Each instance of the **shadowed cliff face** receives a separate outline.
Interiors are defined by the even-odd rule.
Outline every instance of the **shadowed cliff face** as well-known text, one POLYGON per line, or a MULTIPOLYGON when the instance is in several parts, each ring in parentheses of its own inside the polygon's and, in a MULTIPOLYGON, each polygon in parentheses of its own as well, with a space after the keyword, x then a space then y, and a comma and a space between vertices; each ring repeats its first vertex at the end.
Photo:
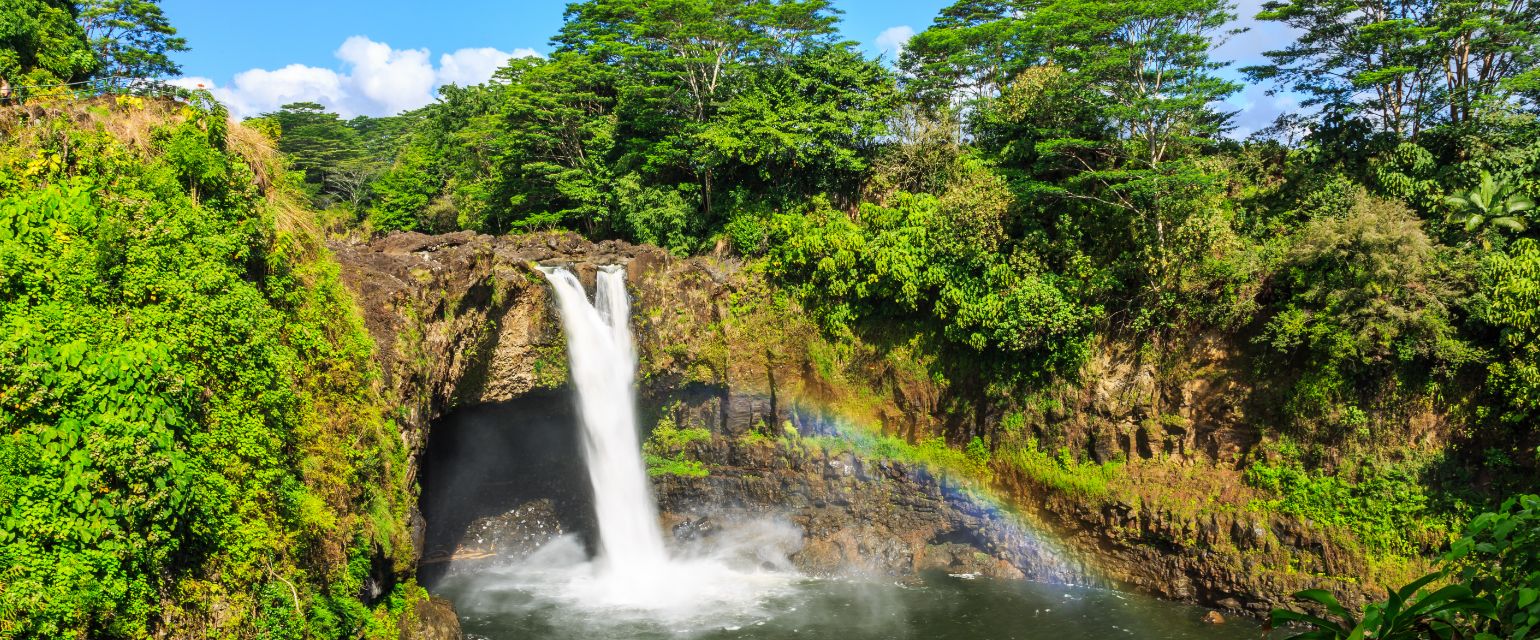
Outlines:
MULTIPOLYGON (((831 347, 798 309, 772 306, 761 282, 732 260, 708 256, 682 260, 659 249, 554 232, 494 238, 466 232, 446 235, 395 234, 370 243, 332 246, 379 349, 384 388, 398 403, 397 424, 412 453, 406 479, 423 485, 424 518, 414 518, 415 541, 426 579, 442 569, 436 562, 458 551, 490 555, 485 540, 504 550, 527 547, 551 531, 584 532, 587 487, 561 489, 558 478, 582 472, 572 435, 564 343, 549 291, 533 264, 569 264, 591 291, 598 266, 626 265, 638 348, 642 425, 653 425, 665 411, 682 426, 707 427, 715 436, 690 452, 713 472, 705 478, 669 478, 655 483, 666 521, 683 537, 736 518, 771 513, 794 521, 809 536, 797 564, 816 574, 852 569, 898 575, 929 567, 1030 578, 1086 581, 1091 573, 1074 558, 1090 561, 1102 582, 1168 597, 1254 612, 1285 602, 1292 591, 1313 587, 1333 589, 1349 604, 1375 593, 1374 586, 1319 575, 1363 576, 1364 559, 1307 522, 1234 513, 1223 517, 1168 508, 1169 490, 1132 504, 1099 502, 1036 484, 1003 468, 995 470, 1000 490, 1041 527, 1067 542, 1065 554, 1011 536, 987 515, 951 497, 942 482, 921 472, 771 443, 747 444, 741 436, 753 429, 774 435, 787 423, 805 435, 834 435, 819 407, 840 406, 840 415, 907 436, 973 432, 975 418, 947 414, 955 392, 913 367, 858 352, 831 369, 831 347), (494 443, 512 452, 505 469, 454 469, 463 450, 485 457, 494 443), (565 448, 572 454, 528 455, 527 451, 565 448)), ((1233 465, 1256 441, 1257 431, 1243 420, 1246 386, 1217 342, 1191 355, 1192 376, 1165 384, 1133 355, 1111 347, 1098 350, 1087 372, 1087 383, 1057 409, 1031 419, 1030 429, 1057 431, 1068 445, 1098 459, 1154 459, 1212 470, 1214 487, 1187 487, 1181 477, 1151 480, 1201 504, 1210 496, 1244 506, 1245 496, 1222 496, 1241 483, 1233 465)))
POLYGON ((533 551, 556 534, 576 532, 591 541, 594 530, 591 489, 584 470, 572 404, 565 392, 535 391, 513 400, 470 406, 435 422, 431 442, 423 457, 420 509, 427 523, 421 554, 420 582, 430 586, 449 566, 449 560, 460 552, 520 555, 533 551))
MULTIPOLYGON (((789 560, 803 574, 824 576, 850 575, 910 578, 927 569, 1049 582, 1085 584, 1096 581, 1091 571, 1002 512, 920 468, 899 462, 864 460, 849 453, 831 452, 796 440, 756 441, 720 436, 691 444, 691 458, 705 464, 711 473, 701 478, 662 476, 652 480, 665 530, 681 543, 708 542, 721 532, 772 522, 792 523, 803 536, 789 560)), ((560 393, 537 392, 522 399, 461 409, 436 423, 424 463, 422 509, 428 524, 419 578, 431 589, 444 575, 523 558, 560 534, 578 534, 592 553, 596 530, 571 401, 560 393)))

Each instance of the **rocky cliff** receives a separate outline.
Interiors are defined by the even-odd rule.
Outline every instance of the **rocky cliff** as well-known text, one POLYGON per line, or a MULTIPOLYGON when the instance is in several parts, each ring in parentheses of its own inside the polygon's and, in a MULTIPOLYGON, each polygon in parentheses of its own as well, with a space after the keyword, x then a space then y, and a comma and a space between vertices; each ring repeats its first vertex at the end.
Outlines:
MULTIPOLYGON (((939 566, 1004 576, 1101 582, 1227 609, 1262 612, 1300 588, 1325 586, 1352 603, 1377 593, 1362 555, 1334 541, 1337 534, 1294 519, 1252 513, 1235 464, 1259 437, 1244 417, 1246 391, 1220 343, 1207 344, 1187 355, 1187 373, 1175 382, 1111 344, 1101 349, 1082 386, 1068 387, 1025 421, 1046 442, 1064 443, 1099 460, 1127 460, 1129 491, 1095 497, 1064 490, 995 461, 994 486, 1027 518, 1067 543, 1052 550, 1019 535, 936 477, 910 466, 788 445, 780 432, 788 425, 803 435, 832 434, 829 421, 837 415, 912 439, 950 430, 956 393, 893 354, 825 340, 795 306, 769 294, 762 280, 732 260, 713 257, 677 258, 659 249, 550 233, 495 238, 467 233, 432 236, 408 233, 332 247, 378 346, 384 385, 401 406, 396 419, 416 461, 423 452, 435 421, 461 408, 515 400, 562 387, 567 373, 561 333, 537 264, 569 264, 589 286, 599 265, 626 264, 641 366, 644 419, 655 420, 666 411, 715 435, 689 452, 711 471, 705 478, 670 478, 657 482, 661 502, 681 535, 719 519, 778 509, 809 533, 798 562, 813 572, 858 567, 892 574, 939 566), (749 432, 767 434, 771 443, 742 444, 749 432)), ((427 543, 421 517, 414 528, 420 551, 427 543)))

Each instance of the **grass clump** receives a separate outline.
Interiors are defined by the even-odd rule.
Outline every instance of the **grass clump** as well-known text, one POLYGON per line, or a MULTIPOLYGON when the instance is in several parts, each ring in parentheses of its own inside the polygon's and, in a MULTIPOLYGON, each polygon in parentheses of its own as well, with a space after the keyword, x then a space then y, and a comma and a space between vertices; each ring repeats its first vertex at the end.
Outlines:
POLYGON ((693 478, 705 477, 710 473, 700 461, 686 458, 685 450, 690 443, 710 440, 711 436, 709 430, 702 428, 679 428, 673 417, 665 412, 664 416, 659 420, 648 439, 643 444, 643 452, 649 476, 656 477, 669 475, 693 478))
POLYGON ((1309 471, 1299 464, 1258 462, 1247 470, 1245 477, 1247 483, 1272 495, 1267 499, 1254 501, 1251 506, 1255 510, 1289 514, 1308 519, 1320 525, 1348 530, 1368 551, 1408 556, 1435 550, 1451 539, 1458 526, 1454 516, 1439 514, 1415 476, 1403 468, 1367 464, 1331 475, 1309 471))
POLYGON ((1123 465, 1117 462, 1097 463, 1079 461, 1066 449, 1061 449, 1058 455, 1054 456, 1040 449, 1036 438, 1027 438, 1023 444, 1004 448, 996 453, 996 458, 1030 478, 1042 484, 1064 492, 1094 498, 1101 498, 1111 495, 1113 483, 1123 475, 1123 465))
POLYGON ((874 434, 852 428, 836 437, 824 436, 800 436, 793 439, 804 446, 817 447, 826 452, 849 452, 865 458, 894 460, 924 467, 932 471, 948 474, 958 479, 987 483, 991 477, 990 462, 992 458, 987 445, 980 438, 974 438, 963 451, 952 447, 940 436, 925 438, 915 443, 910 443, 900 437, 874 434))

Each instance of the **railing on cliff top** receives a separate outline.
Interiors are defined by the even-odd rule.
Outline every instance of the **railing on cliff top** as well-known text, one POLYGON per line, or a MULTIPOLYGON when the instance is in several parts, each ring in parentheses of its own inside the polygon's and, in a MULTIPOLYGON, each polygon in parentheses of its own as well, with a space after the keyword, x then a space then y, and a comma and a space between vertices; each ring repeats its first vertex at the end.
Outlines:
POLYGON ((0 91, 0 105, 21 104, 37 100, 60 100, 77 101, 103 96, 130 96, 146 98, 160 97, 187 98, 192 91, 163 80, 120 76, 111 76, 69 83, 4 87, 8 91, 0 91))

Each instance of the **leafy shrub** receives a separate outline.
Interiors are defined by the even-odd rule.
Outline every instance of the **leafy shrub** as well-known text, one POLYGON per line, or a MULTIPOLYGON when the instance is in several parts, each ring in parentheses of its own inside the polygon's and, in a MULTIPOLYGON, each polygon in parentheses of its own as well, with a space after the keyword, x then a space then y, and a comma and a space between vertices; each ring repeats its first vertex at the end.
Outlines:
POLYGON ((80 129, 45 115, 7 142, 0 159, 0 338, 0 585, 0 637, 148 637, 210 622, 226 625, 209 633, 236 635, 264 627, 276 637, 356 637, 385 612, 357 599, 373 558, 403 562, 410 545, 400 525, 407 502, 401 446, 371 388, 372 344, 314 239, 277 224, 274 207, 257 189, 253 158, 225 150, 222 112, 155 103, 163 115, 143 146, 133 146, 102 130, 80 129), (50 161, 19 167, 4 162, 33 155, 50 161))
POLYGON ((1480 515, 1470 523, 1465 537, 1453 544, 1446 558, 1464 584, 1469 585, 1475 594, 1495 605, 1494 616, 1483 621, 1486 632, 1520 640, 1532 636, 1540 626, 1540 496, 1528 494, 1510 497, 1496 511, 1480 515))
POLYGON ((1507 407, 1503 414, 1505 421, 1516 424, 1528 422, 1540 409, 1540 244, 1529 238, 1513 243, 1508 252, 1490 254, 1484 263, 1483 275, 1491 300, 1484 320, 1499 329, 1503 357, 1489 366, 1489 382, 1492 390, 1506 400, 1507 407))
POLYGON ((1358 541, 1372 551, 1408 555, 1437 548, 1448 539, 1451 527, 1434 513, 1416 477, 1404 470, 1366 465, 1358 468, 1352 482, 1343 478, 1343 474, 1325 475, 1290 464, 1274 465, 1258 462, 1248 469, 1245 476, 1246 482, 1275 496, 1253 507, 1304 517, 1323 526, 1339 527, 1351 531, 1358 541))
POLYGON ((1310 221, 1298 234, 1286 258, 1277 293, 1281 302, 1256 339, 1278 354, 1290 356, 1298 374, 1285 401, 1290 414, 1306 424, 1326 424, 1338 428, 1328 438, 1358 431, 1354 418, 1363 415, 1359 405, 1394 387, 1398 374, 1444 381, 1483 355, 1457 334, 1452 303, 1461 284, 1450 279, 1438 250, 1422 230, 1420 222, 1402 205, 1361 195, 1347 215, 1324 217, 1310 221))
POLYGON ((641 185, 638 176, 631 174, 616 181, 617 209, 622 230, 638 242, 662 246, 681 254, 687 254, 695 248, 698 238, 693 215, 697 208, 687 189, 680 189, 641 185))
POLYGON ((864 203, 854 217, 820 206, 805 215, 781 214, 774 219, 767 273, 792 288, 827 329, 838 333, 851 331, 865 323, 902 321, 936 329, 960 354, 967 354, 974 365, 989 365, 972 356, 981 354, 1009 362, 1005 369, 1020 375, 1037 376, 1076 370, 1086 356, 1092 322, 1099 316, 1099 308, 1087 306, 1066 291, 1059 276, 1045 270, 1027 254, 1004 256, 990 249, 990 217, 971 218, 931 196, 898 193, 887 207, 864 203))
POLYGON ((1454 543, 1444 558, 1444 567, 1391 593, 1387 601, 1367 604, 1361 618, 1344 609, 1330 593, 1319 589, 1302 591, 1295 596, 1324 609, 1327 617, 1278 608, 1272 612, 1273 623, 1303 623, 1313 628, 1288 640, 1328 640, 1370 638, 1389 640, 1420 640, 1426 638, 1474 638, 1478 640, 1525 640, 1540 624, 1540 495, 1518 495, 1509 499, 1496 511, 1478 516, 1471 523, 1465 536, 1454 543))
POLYGON ((644 459, 650 476, 674 475, 686 477, 705 477, 709 472, 700 461, 684 459, 684 450, 690 443, 700 441, 710 441, 711 433, 703 428, 693 428, 679 429, 671 415, 665 415, 657 424, 648 438, 643 444, 644 459))
POLYGON ((398 159, 396 165, 387 170, 371 186, 374 196, 374 203, 369 212, 369 220, 374 230, 381 232, 425 229, 430 200, 438 193, 440 184, 427 165, 427 159, 420 153, 407 152, 398 159))

